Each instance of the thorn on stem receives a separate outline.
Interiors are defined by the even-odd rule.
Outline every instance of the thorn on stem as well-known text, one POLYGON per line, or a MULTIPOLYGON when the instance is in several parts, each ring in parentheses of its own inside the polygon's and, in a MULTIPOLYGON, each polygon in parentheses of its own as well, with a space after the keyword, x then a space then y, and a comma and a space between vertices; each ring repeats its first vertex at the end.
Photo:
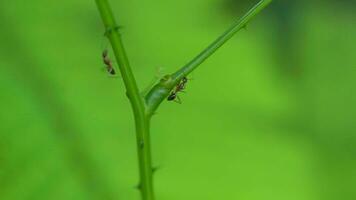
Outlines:
POLYGON ((139 146, 142 150, 144 148, 144 144, 145 145, 143 140, 141 140, 139 144, 139 146))
POLYGON ((142 189, 141 184, 140 182, 139 184, 137 184, 134 188, 138 190, 141 190, 142 189))
POLYGON ((120 31, 119 30, 124 28, 125 27, 118 25, 120 26, 116 26, 115 29, 116 31, 120 31))
POLYGON ((128 99, 129 98, 130 100, 130 96, 128 91, 126 91, 126 95, 128 99))
POLYGON ((108 27, 105 32, 104 35, 104 36, 108 37, 107 36, 114 31, 120 32, 118 31, 124 27, 122 26, 116 26, 114 27, 108 27))
POLYGON ((156 167, 152 167, 152 173, 155 174, 160 168, 161 170, 161 166, 154 166, 156 167))

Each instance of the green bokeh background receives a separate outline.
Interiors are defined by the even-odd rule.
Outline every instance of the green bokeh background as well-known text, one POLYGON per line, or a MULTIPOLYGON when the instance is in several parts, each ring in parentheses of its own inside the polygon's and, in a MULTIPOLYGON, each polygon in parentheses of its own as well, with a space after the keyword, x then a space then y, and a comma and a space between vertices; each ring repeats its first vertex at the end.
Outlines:
MULTIPOLYGON (((156 200, 215 200, 219 199, 246 200, 356 200, 356 44, 356 3, 350 0, 336 1, 290 1, 276 0, 262 14, 194 72, 185 94, 181 94, 182 104, 164 102, 152 122, 152 142, 154 163, 161 168, 155 175, 156 200)), ((101 51, 108 45, 103 35, 103 28, 94 0, 63 0, 59 1, 39 0, 0 1, 0 200, 140 200, 139 192, 134 189, 138 181, 138 171, 133 118, 121 78, 109 78, 102 68, 101 51)), ((211 42, 256 1, 250 0, 191 0, 169 1, 160 0, 140 1, 110 0, 113 9, 122 29, 123 39, 140 88, 144 88, 156 74, 157 68, 163 68, 165 73, 170 73, 187 62, 211 42)))

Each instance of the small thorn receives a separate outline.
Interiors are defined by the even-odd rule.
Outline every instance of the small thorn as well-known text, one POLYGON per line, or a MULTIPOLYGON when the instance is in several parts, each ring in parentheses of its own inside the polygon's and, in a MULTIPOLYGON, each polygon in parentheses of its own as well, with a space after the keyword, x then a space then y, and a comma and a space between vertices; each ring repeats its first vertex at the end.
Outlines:
POLYGON ((108 27, 104 33, 104 37, 105 35, 106 37, 112 32, 112 28, 109 27, 109 29, 108 27))
POLYGON ((116 26, 114 29, 117 31, 124 28, 125 27, 118 25, 120 26, 116 26))
POLYGON ((156 167, 152 167, 152 172, 153 174, 157 172, 157 171, 161 169, 161 167, 159 166, 154 166, 156 167))
POLYGON ((131 99, 128 91, 126 91, 126 94, 127 98, 131 99))
POLYGON ((143 149, 145 144, 144 143, 144 142, 145 141, 141 140, 139 145, 141 149, 143 149))
POLYGON ((108 27, 105 32, 104 35, 104 36, 108 36, 111 32, 112 34, 112 31, 118 31, 124 27, 122 26, 117 26, 113 27, 108 27))
POLYGON ((134 187, 134 188, 138 190, 142 190, 140 189, 142 188, 140 183, 138 184, 134 187))
POLYGON ((241 28, 247 30, 247 24, 246 24, 241 28))

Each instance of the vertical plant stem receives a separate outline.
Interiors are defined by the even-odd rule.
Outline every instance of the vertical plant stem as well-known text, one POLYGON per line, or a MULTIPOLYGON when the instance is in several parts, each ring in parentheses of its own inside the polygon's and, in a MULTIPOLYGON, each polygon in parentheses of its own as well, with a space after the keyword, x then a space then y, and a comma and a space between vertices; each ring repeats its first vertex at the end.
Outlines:
POLYGON ((133 74, 124 48, 119 30, 114 18, 109 4, 107 0, 96 0, 97 6, 106 29, 106 35, 110 42, 118 64, 126 89, 126 93, 130 101, 134 114, 138 152, 139 164, 140 180, 139 187, 142 196, 142 200, 154 200, 153 182, 152 173, 152 166, 149 135, 149 129, 150 117, 145 112, 145 103, 143 97, 141 96, 133 74))

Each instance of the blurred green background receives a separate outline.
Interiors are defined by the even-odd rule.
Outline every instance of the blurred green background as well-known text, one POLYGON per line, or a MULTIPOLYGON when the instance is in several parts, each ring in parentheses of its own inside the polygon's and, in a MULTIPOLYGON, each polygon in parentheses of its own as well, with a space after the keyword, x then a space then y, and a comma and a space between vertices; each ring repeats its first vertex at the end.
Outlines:
MULTIPOLYGON (((185 94, 181 94, 182 104, 164 102, 152 122, 152 140, 154 163, 161 168, 155 175, 156 200, 212 200, 221 199, 244 200, 356 200, 356 44, 356 2, 351 0, 333 1, 290 1, 276 0, 262 14, 194 72, 185 94)), ((138 171, 133 118, 121 78, 109 78, 102 68, 101 52, 107 44, 103 35, 103 28, 94 0, 63 0, 59 1, 37 0, 16 0, 0 2, 0 178, 0 200, 140 200, 139 192, 134 188, 138 181, 138 171)), ((204 48, 257 1, 251 0, 190 0, 170 1, 162 0, 140 1, 110 0, 119 23, 124 26, 122 34, 140 88, 144 88, 156 74, 157 68, 162 67, 168 74, 183 65, 204 48)))

